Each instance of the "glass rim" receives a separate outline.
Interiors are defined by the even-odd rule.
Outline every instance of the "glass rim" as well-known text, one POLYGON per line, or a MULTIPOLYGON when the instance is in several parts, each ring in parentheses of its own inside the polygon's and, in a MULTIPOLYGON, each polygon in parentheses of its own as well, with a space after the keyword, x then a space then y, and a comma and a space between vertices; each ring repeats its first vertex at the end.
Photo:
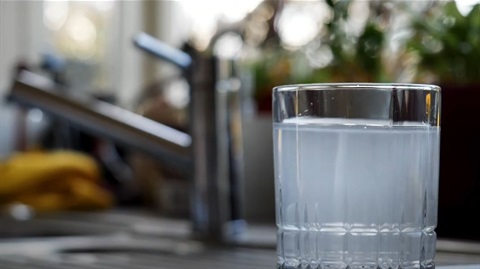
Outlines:
POLYGON ((430 91, 439 92, 442 90, 439 86, 431 84, 400 83, 360 83, 351 82, 347 83, 320 83, 298 84, 294 84, 280 85, 273 88, 273 93, 282 92, 294 91, 301 90, 340 90, 344 89, 367 90, 378 90, 382 91, 403 90, 407 90, 430 91))

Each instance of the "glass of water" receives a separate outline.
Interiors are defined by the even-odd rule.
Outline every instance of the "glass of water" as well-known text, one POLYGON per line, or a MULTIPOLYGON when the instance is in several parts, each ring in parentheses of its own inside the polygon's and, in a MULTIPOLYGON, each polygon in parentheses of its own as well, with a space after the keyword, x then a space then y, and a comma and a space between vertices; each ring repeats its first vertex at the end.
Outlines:
POLYGON ((433 85, 407 84, 312 84, 280 86, 273 89, 274 150, 276 205, 278 268, 337 268, 403 268, 434 268, 438 195, 440 120, 440 88, 433 85))

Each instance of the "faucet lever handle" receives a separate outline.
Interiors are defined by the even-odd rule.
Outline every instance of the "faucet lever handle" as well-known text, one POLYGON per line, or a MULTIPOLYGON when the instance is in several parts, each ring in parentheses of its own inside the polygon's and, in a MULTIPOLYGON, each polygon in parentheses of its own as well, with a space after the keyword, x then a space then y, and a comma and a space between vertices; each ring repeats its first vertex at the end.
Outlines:
POLYGON ((152 36, 142 32, 137 35, 133 39, 135 46, 146 52, 147 52, 156 57, 171 63, 175 65, 183 70, 187 70, 192 64, 192 59, 189 54, 182 51, 159 40, 152 36))

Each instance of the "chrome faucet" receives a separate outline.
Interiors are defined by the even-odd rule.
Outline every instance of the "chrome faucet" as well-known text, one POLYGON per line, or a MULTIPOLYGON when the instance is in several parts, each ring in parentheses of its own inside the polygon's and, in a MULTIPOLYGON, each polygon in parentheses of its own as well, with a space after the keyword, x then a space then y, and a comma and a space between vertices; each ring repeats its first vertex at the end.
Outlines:
POLYGON ((242 214, 242 146, 239 94, 239 81, 234 75, 235 66, 233 62, 219 59, 213 56, 205 56, 194 51, 187 53, 167 45, 145 34, 140 34, 134 38, 135 45, 181 68, 190 84, 189 133, 184 133, 121 108, 104 102, 91 100, 87 103, 71 99, 55 89, 58 85, 41 76, 25 71, 18 76, 12 87, 9 95, 11 99, 24 105, 36 107, 79 126, 92 133, 151 154, 167 165, 177 168, 191 179, 191 216, 195 237, 214 242, 235 241, 235 236, 241 234, 245 226, 242 214))

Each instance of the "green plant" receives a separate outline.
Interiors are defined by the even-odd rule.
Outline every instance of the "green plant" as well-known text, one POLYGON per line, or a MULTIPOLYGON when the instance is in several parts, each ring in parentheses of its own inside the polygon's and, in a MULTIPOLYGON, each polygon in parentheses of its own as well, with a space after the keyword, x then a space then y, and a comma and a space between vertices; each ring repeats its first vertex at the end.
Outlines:
POLYGON ((427 82, 464 84, 480 82, 480 4, 475 5, 468 15, 460 14, 454 2, 436 2, 425 8, 425 11, 415 10, 415 6, 408 3, 403 3, 393 6, 385 2, 369 2, 370 15, 360 33, 353 35, 348 31, 350 17, 356 14, 350 14, 351 0, 340 1, 326 0, 327 4, 332 13, 332 17, 324 26, 323 31, 309 44, 294 51, 290 51, 282 47, 278 38, 261 48, 261 56, 251 67, 255 74, 255 97, 257 101, 269 104, 272 87, 283 84, 325 82, 393 82, 397 81, 414 82, 427 82), (413 19, 412 24, 406 23, 400 29, 410 33, 397 42, 398 49, 391 55, 390 45, 396 30, 390 25, 395 16, 403 12, 413 19), (318 55, 326 50, 331 53, 331 61, 322 66, 312 66, 308 56, 318 55))
POLYGON ((326 25, 328 36, 322 41, 329 46, 333 55, 333 60, 328 66, 315 72, 317 76, 323 73, 327 73, 331 75, 330 80, 347 81, 380 81, 384 79, 386 75, 382 66, 381 54, 385 43, 385 33, 381 30, 378 22, 372 19, 368 20, 363 30, 358 37, 354 37, 347 34, 345 30, 347 26, 346 22, 350 16, 349 9, 351 2, 350 0, 342 1, 327 0, 326 2, 333 11, 333 19, 326 25))
POLYGON ((381 27, 383 22, 377 18, 388 15, 380 8, 376 9, 372 7, 384 6, 380 4, 370 4, 374 19, 369 19, 358 36, 353 36, 346 31, 349 26, 347 22, 352 15, 349 10, 352 0, 335 1, 331 0, 325 1, 332 14, 331 20, 324 25, 324 29, 312 43, 316 42, 322 45, 315 47, 310 54, 320 54, 326 50, 331 52, 331 60, 328 64, 321 67, 310 66, 306 51, 309 44, 294 51, 290 51, 282 47, 278 38, 273 42, 264 42, 268 45, 262 47, 261 57, 253 64, 252 68, 255 74, 256 99, 269 95, 272 86, 283 84, 296 83, 347 81, 388 81, 393 79, 393 74, 387 74, 383 65, 382 54, 386 41, 385 34, 381 27))
POLYGON ((439 14, 432 12, 425 17, 419 17, 414 20, 412 27, 414 31, 414 36, 408 43, 409 48, 418 58, 416 81, 433 80, 438 83, 450 83, 461 84, 476 83, 480 82, 480 5, 476 4, 468 14, 464 16, 459 12, 454 2, 447 2, 440 10, 439 14))

